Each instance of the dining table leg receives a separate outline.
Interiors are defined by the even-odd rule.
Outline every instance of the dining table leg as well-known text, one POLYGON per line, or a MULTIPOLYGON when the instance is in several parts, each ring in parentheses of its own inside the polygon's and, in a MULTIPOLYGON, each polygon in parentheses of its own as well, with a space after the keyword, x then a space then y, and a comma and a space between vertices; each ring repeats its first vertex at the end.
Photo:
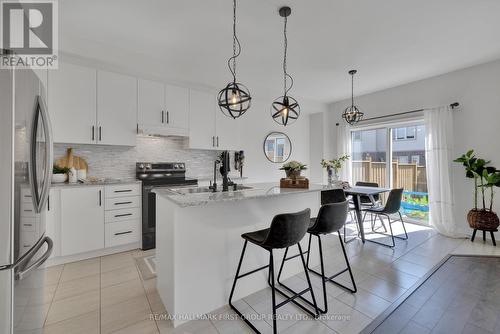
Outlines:
POLYGON ((359 195, 354 195, 353 197, 353 201, 356 213, 358 224, 362 242, 365 243, 365 237, 363 223, 363 219, 361 209, 361 196, 359 195))

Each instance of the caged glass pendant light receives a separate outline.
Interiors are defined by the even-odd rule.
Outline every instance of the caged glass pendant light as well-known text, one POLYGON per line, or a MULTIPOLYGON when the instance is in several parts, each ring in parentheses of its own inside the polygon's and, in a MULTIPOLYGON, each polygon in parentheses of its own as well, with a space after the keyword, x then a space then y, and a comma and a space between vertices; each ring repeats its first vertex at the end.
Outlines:
POLYGON ((243 115, 251 106, 251 98, 249 90, 242 84, 237 82, 236 77, 236 58, 241 54, 241 45, 236 34, 236 0, 233 0, 233 56, 228 61, 228 66, 233 78, 233 80, 224 88, 218 93, 218 104, 223 114, 234 119, 235 119, 243 115))
POLYGON ((351 125, 353 125, 357 123, 363 118, 364 114, 365 113, 361 112, 358 106, 354 105, 354 92, 353 94, 354 89, 353 80, 354 76, 357 72, 357 70, 351 70, 348 72, 351 76, 351 105, 347 107, 344 111, 342 115, 342 117, 345 121, 351 125))
POLYGON ((297 101, 292 97, 287 94, 293 86, 293 79, 287 72, 287 49, 288 45, 287 34, 287 19, 291 12, 291 7, 283 7, 279 9, 279 15, 284 18, 284 54, 283 63, 284 85, 284 95, 273 101, 271 108, 271 115, 275 122, 284 126, 291 124, 297 120, 300 114, 300 107, 297 101), (290 82, 288 86, 288 78, 290 82))

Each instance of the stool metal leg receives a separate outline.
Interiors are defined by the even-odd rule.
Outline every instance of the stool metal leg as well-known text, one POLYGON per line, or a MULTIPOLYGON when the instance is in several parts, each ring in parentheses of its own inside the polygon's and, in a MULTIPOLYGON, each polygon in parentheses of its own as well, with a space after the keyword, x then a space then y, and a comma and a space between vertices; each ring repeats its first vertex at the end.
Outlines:
POLYGON ((275 293, 276 291, 275 286, 274 267, 273 252, 271 249, 270 251, 269 266, 270 278, 271 282, 272 300, 272 310, 273 330, 273 334, 277 334, 277 330, 276 311, 277 307, 276 306, 276 298, 275 293))
POLYGON ((473 242, 475 238, 477 230, 478 229, 474 229, 473 232, 471 239, 471 242, 473 242))
POLYGON ((490 233, 493 245, 496 246, 496 240, 495 242, 494 232, 492 231, 490 231, 490 233))

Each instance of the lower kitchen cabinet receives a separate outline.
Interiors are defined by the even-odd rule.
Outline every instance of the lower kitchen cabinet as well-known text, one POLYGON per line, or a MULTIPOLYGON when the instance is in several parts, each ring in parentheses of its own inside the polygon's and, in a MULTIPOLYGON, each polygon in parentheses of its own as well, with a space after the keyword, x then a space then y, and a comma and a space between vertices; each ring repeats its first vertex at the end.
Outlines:
POLYGON ((104 248, 104 187, 85 186, 61 189, 61 255, 64 256, 96 250, 104 248))
MULTIPOLYGON (((46 234, 54 241, 54 247, 51 259, 58 263, 72 261, 76 258, 82 259, 136 248, 141 239, 141 187, 139 183, 96 186, 53 187, 50 191, 46 209, 39 219, 42 219, 46 228, 46 234)), ((39 226, 37 218, 27 211, 25 215, 22 237, 28 248, 33 241, 31 237, 39 226)), ((30 210, 31 198, 26 198, 25 203, 25 210, 30 210)), ((29 189, 25 189, 25 193, 29 194, 29 189)))

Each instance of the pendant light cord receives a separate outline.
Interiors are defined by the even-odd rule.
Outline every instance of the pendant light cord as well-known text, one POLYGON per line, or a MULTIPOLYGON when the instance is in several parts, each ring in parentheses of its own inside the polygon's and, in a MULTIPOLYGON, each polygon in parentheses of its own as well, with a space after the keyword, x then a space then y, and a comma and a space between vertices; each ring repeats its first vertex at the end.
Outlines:
POLYGON ((233 55, 228 61, 228 66, 232 74, 233 78, 233 82, 236 82, 236 58, 240 55, 241 51, 241 45, 238 38, 237 39, 236 30, 236 0, 233 0, 233 55))
POLYGON ((352 101, 351 106, 354 107, 354 99, 353 86, 353 82, 354 74, 352 74, 351 77, 351 103, 352 101))
POLYGON ((287 16, 285 16, 284 19, 284 58, 283 62, 284 82, 284 96, 288 96, 287 95, 289 91, 293 86, 293 79, 287 72, 287 50, 288 46, 287 31, 287 16), (287 78, 291 79, 290 80, 290 85, 291 86, 287 87, 287 78))

